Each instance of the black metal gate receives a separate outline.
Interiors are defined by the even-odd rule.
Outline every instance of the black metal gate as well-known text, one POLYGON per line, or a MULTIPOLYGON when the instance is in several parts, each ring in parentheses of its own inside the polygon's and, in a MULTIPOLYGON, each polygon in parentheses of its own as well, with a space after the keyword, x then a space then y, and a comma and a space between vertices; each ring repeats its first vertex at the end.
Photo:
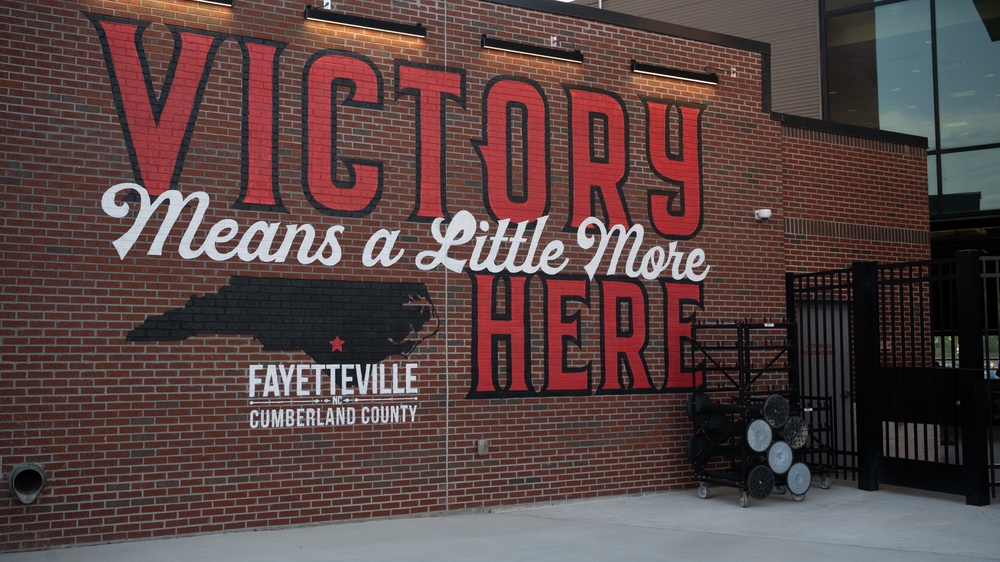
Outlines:
POLYGON ((990 260, 981 260, 975 252, 964 252, 952 259, 889 265, 857 262, 849 269, 787 277, 789 316, 799 323, 801 394, 818 398, 810 425, 818 428, 831 452, 835 476, 856 478, 860 489, 874 490, 884 483, 965 495, 968 504, 985 505, 997 490, 988 383, 991 342, 996 341, 999 314, 990 314, 988 304, 1000 307, 1000 268, 990 260), (993 278, 985 272, 991 264, 995 269, 993 278))
POLYGON ((803 406, 803 415, 811 430, 816 452, 806 455, 805 460, 812 465, 824 465, 830 467, 833 477, 855 479, 858 471, 858 462, 856 441, 853 372, 853 354, 851 348, 853 325, 850 307, 853 300, 853 269, 845 269, 802 275, 787 275, 788 318, 796 322, 799 340, 799 379, 798 390, 803 406))

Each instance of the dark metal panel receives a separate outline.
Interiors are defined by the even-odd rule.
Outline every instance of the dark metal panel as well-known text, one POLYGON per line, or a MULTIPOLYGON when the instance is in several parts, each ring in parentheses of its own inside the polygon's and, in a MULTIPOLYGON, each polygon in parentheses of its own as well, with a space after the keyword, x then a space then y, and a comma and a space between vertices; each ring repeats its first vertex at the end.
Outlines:
POLYGON ((857 432, 859 488, 865 490, 879 490, 878 459, 882 446, 882 427, 877 416, 879 391, 877 374, 879 362, 879 347, 880 339, 877 316, 878 308, 875 264, 871 262, 856 262, 853 267, 854 295, 853 299, 855 375, 857 394, 857 432))
POLYGON ((881 482, 886 484, 959 495, 963 495, 963 486, 961 480, 961 466, 935 463, 911 459, 886 457, 881 462, 881 482))

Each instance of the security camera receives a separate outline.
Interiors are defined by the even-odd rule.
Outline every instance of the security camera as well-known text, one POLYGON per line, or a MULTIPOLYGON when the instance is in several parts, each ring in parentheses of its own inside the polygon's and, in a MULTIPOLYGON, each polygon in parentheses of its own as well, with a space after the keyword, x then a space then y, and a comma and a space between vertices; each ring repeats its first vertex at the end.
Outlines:
POLYGON ((766 221, 771 218, 772 213, 771 209, 758 209, 754 211, 754 216, 755 220, 760 221, 766 221))

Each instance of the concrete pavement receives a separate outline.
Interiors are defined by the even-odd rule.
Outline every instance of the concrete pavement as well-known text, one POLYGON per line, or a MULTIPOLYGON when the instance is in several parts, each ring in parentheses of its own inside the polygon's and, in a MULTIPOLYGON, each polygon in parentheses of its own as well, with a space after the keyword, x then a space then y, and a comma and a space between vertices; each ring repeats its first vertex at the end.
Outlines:
POLYGON ((712 487, 709 499, 699 499, 695 490, 504 508, 483 512, 376 520, 305 527, 225 533, 0 555, 0 562, 71 562, 124 561, 162 562, 361 561, 481 561, 754 560, 808 562, 819 560, 866 560, 919 562, 934 560, 1000 560, 1000 502, 984 507, 967 507, 962 497, 886 487, 877 492, 858 491, 854 482, 835 482, 827 491, 814 484, 801 503, 786 494, 753 501, 747 509, 739 507, 739 492, 734 488, 712 487))

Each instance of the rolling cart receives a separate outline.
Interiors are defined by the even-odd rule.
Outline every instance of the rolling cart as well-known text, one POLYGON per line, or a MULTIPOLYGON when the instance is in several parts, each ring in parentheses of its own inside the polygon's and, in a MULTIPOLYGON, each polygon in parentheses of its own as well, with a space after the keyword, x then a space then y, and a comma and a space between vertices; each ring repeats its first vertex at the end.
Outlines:
POLYGON ((740 506, 748 507, 752 499, 765 499, 773 492, 790 492, 795 500, 802 501, 811 484, 812 473, 809 465, 801 461, 795 451, 809 442, 809 428, 801 417, 791 415, 798 404, 794 382, 796 375, 796 332, 794 323, 743 322, 697 324, 693 326, 687 367, 704 373, 704 379, 688 399, 687 412, 695 430, 687 446, 687 456, 695 468, 699 497, 708 498, 711 484, 734 487, 740 491, 740 506))

